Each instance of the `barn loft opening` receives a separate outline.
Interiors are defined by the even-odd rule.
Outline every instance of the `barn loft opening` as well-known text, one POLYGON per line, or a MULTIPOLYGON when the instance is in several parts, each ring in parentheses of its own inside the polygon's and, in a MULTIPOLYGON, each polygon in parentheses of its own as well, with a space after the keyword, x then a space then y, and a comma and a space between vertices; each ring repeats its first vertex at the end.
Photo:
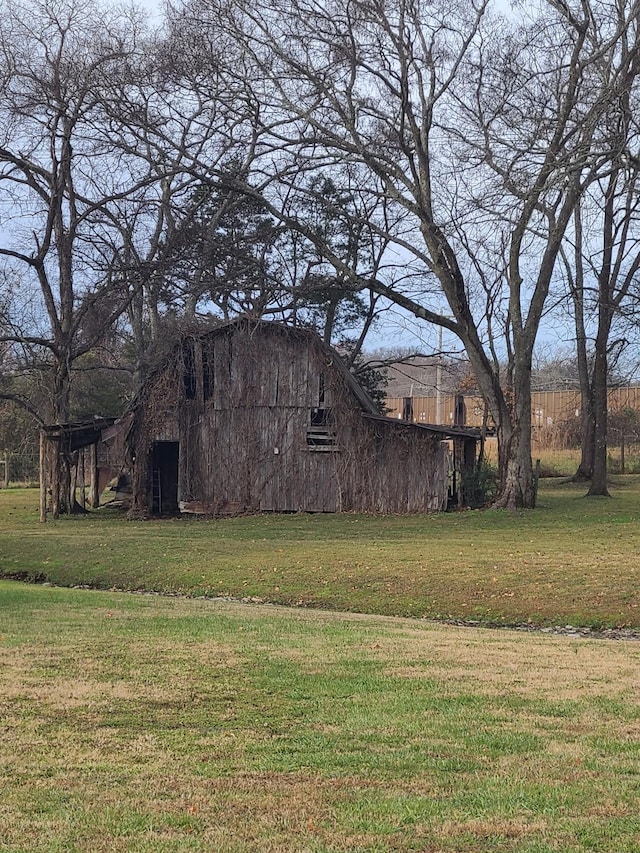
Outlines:
POLYGON ((335 434, 332 428, 333 424, 332 412, 330 408, 326 407, 313 407, 310 411, 310 422, 307 432, 307 445, 314 450, 325 450, 334 448, 336 444, 335 434))
POLYGON ((332 410, 329 404, 330 400, 327 391, 324 372, 320 371, 317 377, 317 382, 314 405, 310 408, 310 415, 307 433, 307 446, 313 450, 330 450, 336 447, 336 439, 333 424, 332 410))

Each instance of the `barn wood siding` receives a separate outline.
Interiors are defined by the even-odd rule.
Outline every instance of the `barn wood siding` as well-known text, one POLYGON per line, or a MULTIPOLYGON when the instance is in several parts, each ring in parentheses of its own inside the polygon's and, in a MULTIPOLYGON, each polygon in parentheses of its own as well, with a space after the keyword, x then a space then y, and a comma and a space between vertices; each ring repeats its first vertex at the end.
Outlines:
POLYGON ((236 506, 249 511, 335 511, 337 507, 331 460, 314 458, 306 443, 309 414, 323 366, 307 336, 278 335, 275 347, 273 336, 257 330, 242 334, 236 329, 228 329, 225 333, 204 339, 203 346, 211 349, 214 378, 213 406, 204 409, 195 428, 200 433, 206 483, 203 489, 204 499, 214 507, 236 506))
MULTIPOLYGON (((154 441, 180 441, 180 424, 178 415, 184 395, 182 361, 180 357, 180 370, 175 369, 164 371, 153 379, 148 385, 133 415, 126 440, 128 448, 127 455, 133 461, 131 514, 147 514, 151 508, 151 456, 154 441)), ((181 447, 179 465, 183 463, 181 447)))
POLYGON ((140 511, 151 508, 149 454, 155 440, 179 441, 179 499, 186 509, 217 514, 251 511, 302 511, 333 512, 343 510, 403 513, 443 509, 447 500, 447 470, 443 445, 421 428, 369 419, 364 416, 350 386, 319 339, 310 334, 272 325, 244 326, 234 325, 196 339, 192 354, 179 346, 148 387, 136 413, 132 434, 135 447, 134 508, 140 511), (307 442, 311 411, 321 405, 331 410, 331 423, 327 428, 334 436, 334 444, 312 448, 307 442), (197 377, 195 389, 183 380, 194 363, 197 377))
POLYGON ((371 511, 382 513, 413 513, 446 509, 448 470, 445 445, 435 437, 419 429, 362 418, 352 426, 350 448, 339 472, 339 478, 344 510, 371 511))

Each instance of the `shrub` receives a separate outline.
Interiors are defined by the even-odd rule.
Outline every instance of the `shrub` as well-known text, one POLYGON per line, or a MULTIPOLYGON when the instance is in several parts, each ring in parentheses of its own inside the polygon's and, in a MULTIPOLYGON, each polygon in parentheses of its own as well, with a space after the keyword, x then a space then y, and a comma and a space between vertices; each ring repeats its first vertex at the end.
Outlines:
POLYGON ((472 471, 464 471, 462 478, 463 492, 466 505, 474 509, 486 506, 492 502, 496 495, 498 482, 498 468, 483 459, 478 462, 472 471))

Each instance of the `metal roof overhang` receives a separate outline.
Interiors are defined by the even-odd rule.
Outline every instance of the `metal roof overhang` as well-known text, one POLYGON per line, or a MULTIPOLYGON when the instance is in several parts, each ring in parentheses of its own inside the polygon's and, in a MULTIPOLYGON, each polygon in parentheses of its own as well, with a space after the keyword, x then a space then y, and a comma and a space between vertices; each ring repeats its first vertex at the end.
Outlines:
POLYGON ((95 444, 101 440, 103 429, 112 426, 116 418, 104 418, 96 417, 91 420, 61 424, 44 425, 42 429, 49 440, 58 442, 71 452, 95 444))
POLYGON ((363 413, 364 417, 371 420, 397 426, 402 426, 416 428, 439 436, 443 439, 451 439, 456 438, 471 439, 479 441, 481 438, 481 432, 480 428, 470 427, 429 424, 420 423, 377 415, 373 415, 368 413, 363 413))

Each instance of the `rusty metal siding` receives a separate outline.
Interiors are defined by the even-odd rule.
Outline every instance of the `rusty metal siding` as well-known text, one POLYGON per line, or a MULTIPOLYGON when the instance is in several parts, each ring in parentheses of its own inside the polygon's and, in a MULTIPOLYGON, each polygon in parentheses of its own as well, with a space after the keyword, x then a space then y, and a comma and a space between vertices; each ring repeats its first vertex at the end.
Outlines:
MULTIPOLYGON (((532 392, 531 408, 533 428, 541 430, 553 427, 579 416, 581 404, 579 390, 563 390, 561 391, 540 391, 532 392)), ((640 410, 640 388, 631 386, 622 388, 608 389, 608 411, 619 411, 625 409, 640 410)), ((437 405, 435 396, 411 398, 412 406, 412 421, 416 423, 436 424, 437 405)), ((464 395, 467 416, 466 421, 468 426, 481 427, 484 405, 482 398, 472 395, 464 395)), ((449 425, 454 424, 455 397, 450 395, 443 395, 441 402, 442 424, 449 425)), ((388 415, 395 419, 402 419, 405 398, 386 398, 385 403, 388 415)))

